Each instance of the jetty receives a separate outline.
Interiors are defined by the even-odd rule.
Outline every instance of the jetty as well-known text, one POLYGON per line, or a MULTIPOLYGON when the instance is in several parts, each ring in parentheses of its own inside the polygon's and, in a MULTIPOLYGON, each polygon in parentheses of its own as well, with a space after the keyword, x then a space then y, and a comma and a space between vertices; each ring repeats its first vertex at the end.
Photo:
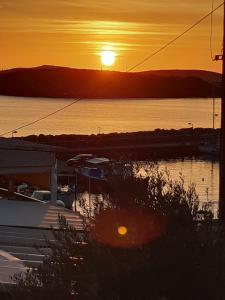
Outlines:
POLYGON ((60 135, 56 136, 50 135, 28 136, 20 139, 37 143, 41 143, 60 148, 57 152, 57 157, 61 160, 66 160, 73 156, 82 153, 92 153, 96 155, 110 157, 114 159, 130 159, 135 160, 162 159, 182 157, 199 155, 206 152, 216 155, 219 153, 213 149, 219 149, 219 129, 201 128, 185 128, 178 130, 165 130, 157 129, 153 131, 124 133, 115 133, 91 135, 60 135))

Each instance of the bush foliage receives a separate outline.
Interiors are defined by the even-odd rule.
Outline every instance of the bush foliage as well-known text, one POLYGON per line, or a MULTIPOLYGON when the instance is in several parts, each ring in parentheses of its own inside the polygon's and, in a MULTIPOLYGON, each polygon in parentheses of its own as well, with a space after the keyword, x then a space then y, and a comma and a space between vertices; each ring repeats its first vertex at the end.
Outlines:
POLYGON ((95 203, 95 215, 85 223, 86 231, 82 234, 68 224, 62 215, 59 219, 59 230, 52 230, 56 242, 47 241, 47 245, 51 250, 51 254, 45 258, 43 264, 36 270, 30 270, 25 277, 15 276, 17 284, 14 293, 15 299, 53 299, 101 300, 178 300, 225 299, 223 292, 223 285, 225 278, 225 247, 223 230, 216 225, 209 211, 199 210, 199 202, 194 185, 185 188, 183 177, 175 181, 170 178, 169 172, 161 170, 154 166, 147 167, 136 165, 123 168, 109 179, 109 191, 104 197, 103 204, 95 203), (117 232, 120 226, 126 226, 127 234, 121 235, 117 232))

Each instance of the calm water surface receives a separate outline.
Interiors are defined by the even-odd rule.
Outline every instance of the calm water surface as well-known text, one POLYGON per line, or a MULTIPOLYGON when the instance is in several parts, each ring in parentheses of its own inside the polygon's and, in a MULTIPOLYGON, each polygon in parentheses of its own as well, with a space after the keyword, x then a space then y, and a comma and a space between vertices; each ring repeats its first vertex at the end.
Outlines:
POLYGON ((196 189, 199 196, 200 201, 204 202, 207 201, 217 202, 219 197, 219 193, 218 189, 219 185, 219 162, 216 160, 212 160, 201 158, 183 158, 185 159, 168 160, 164 160, 158 161, 159 166, 163 168, 168 168, 173 179, 178 179, 181 174, 182 174, 184 178, 185 184, 187 186, 193 183, 196 185, 196 189))
MULTIPOLYGON (((159 160, 157 163, 160 169, 163 170, 167 169, 171 176, 171 178, 175 180, 180 178, 182 176, 184 179, 184 183, 186 189, 190 184, 195 183, 196 191, 199 197, 200 205, 211 202, 211 208, 215 216, 217 216, 218 209, 219 189, 219 162, 216 160, 210 160, 207 158, 202 157, 200 158, 185 158, 181 159, 159 160)), ((81 196, 86 200, 88 206, 88 201, 89 197, 87 192, 81 196)), ((95 199, 96 195, 91 195, 91 199, 95 199)))
MULTIPOLYGON (((153 130, 157 128, 177 129, 192 126, 187 123, 192 123, 194 127, 212 127, 212 99, 145 99, 123 100, 82 100, 65 110, 47 119, 18 131, 17 135, 22 136, 33 134, 90 134, 116 132, 127 132, 153 130)), ((0 96, 0 134, 18 127, 50 113, 72 102, 74 100, 62 99, 28 98, 0 96)), ((215 104, 215 113, 220 115, 220 99, 216 99, 215 104)), ((215 127, 219 127, 220 121, 219 115, 215 119, 215 127)))
MULTIPOLYGON (((192 123, 194 127, 212 127, 212 99, 136 99, 132 100, 83 100, 77 103, 72 107, 36 124, 18 131, 17 136, 33 134, 84 134, 118 132, 127 132, 153 130, 156 128, 172 128, 177 129, 187 127, 192 123)), ((23 98, 0 96, 0 134, 32 121, 60 108, 74 100, 62 99, 23 98)), ((169 169, 173 178, 177 177, 182 173, 184 177, 186 185, 192 182, 196 183, 196 188, 202 202, 207 200, 214 201, 218 201, 218 188, 219 166, 218 162, 200 158, 198 159, 180 159, 164 161, 158 161, 159 165, 169 169)), ((220 99, 216 99, 215 104, 215 113, 220 115, 220 99)), ((218 115, 215 119, 215 127, 218 128, 220 123, 220 119, 218 115)))

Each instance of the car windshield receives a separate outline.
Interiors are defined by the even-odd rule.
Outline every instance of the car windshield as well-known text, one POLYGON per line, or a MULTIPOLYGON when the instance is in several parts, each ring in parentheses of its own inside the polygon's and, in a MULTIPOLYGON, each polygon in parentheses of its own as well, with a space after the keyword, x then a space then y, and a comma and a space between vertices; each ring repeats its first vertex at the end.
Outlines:
POLYGON ((50 201, 51 199, 51 194, 43 194, 43 198, 42 196, 43 201, 50 201))

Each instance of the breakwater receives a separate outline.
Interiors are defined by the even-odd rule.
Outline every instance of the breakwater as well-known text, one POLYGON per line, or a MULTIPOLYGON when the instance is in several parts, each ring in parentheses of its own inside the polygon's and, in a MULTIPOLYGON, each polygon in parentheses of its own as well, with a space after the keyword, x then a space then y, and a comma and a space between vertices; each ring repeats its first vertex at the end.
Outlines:
POLYGON ((219 140, 219 129, 187 128, 188 129, 172 130, 157 130, 145 132, 121 133, 102 134, 92 135, 60 135, 56 136, 50 135, 29 136, 22 138, 25 140, 45 144, 57 146, 59 147, 58 156, 62 159, 67 159, 67 158, 80 153, 92 153, 103 156, 109 156, 116 159, 120 158, 129 159, 134 159, 138 160, 145 159, 172 158, 197 155, 205 152, 209 154, 215 155, 217 152, 210 149, 218 148, 219 140))

